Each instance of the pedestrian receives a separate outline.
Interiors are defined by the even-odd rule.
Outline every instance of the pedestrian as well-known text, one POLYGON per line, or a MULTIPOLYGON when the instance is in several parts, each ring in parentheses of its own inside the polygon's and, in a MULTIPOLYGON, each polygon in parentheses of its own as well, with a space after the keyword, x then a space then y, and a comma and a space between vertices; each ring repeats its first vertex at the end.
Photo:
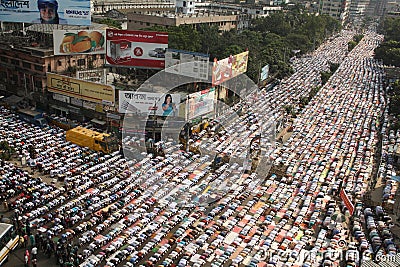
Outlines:
POLYGON ((30 243, 32 247, 34 247, 36 242, 35 241, 35 237, 32 233, 29 238, 30 238, 30 243))
POLYGON ((25 253, 24 257, 24 261, 25 267, 28 267, 30 262, 30 255, 29 250, 26 250, 25 253))
POLYGON ((37 259, 36 258, 32 260, 32 267, 37 267, 37 259))
POLYGON ((36 246, 34 246, 31 251, 32 255, 32 259, 37 259, 37 254, 38 250, 36 246))
POLYGON ((24 245, 25 241, 24 243, 24 238, 21 234, 19 237, 20 248, 21 247, 26 247, 25 243, 24 245))
POLYGON ((24 234, 24 247, 26 248, 27 247, 28 239, 28 235, 26 234, 24 234))

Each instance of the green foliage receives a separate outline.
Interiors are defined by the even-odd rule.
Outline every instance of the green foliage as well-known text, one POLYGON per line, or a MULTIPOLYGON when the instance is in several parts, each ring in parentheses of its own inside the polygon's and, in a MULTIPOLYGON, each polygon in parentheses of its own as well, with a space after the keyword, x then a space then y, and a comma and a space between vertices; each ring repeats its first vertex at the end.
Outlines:
POLYGON ((328 81, 332 74, 333 73, 327 72, 321 72, 321 81, 323 85, 328 81))
POLYGON ((252 21, 252 25, 249 29, 238 32, 235 30, 220 33, 217 26, 210 26, 202 24, 194 28, 188 25, 182 25, 178 27, 153 27, 149 30, 169 32, 169 48, 179 49, 204 53, 209 53, 211 61, 215 58, 220 59, 248 50, 249 52, 249 60, 246 75, 250 77, 253 81, 257 81, 259 76, 260 66, 270 65, 270 78, 281 79, 293 73, 289 60, 294 55, 293 50, 300 50, 299 55, 312 51, 328 37, 342 29, 340 23, 336 20, 329 16, 322 15, 318 16, 304 12, 300 5, 289 6, 287 11, 274 13, 264 18, 258 18, 252 21))
POLYGON ((353 38, 353 40, 357 43, 359 43, 362 39, 364 36, 365 35, 360 34, 359 35, 355 35, 353 38))
POLYGON ((122 29, 122 23, 118 21, 114 20, 110 18, 104 18, 106 19, 102 19, 98 21, 98 23, 107 25, 111 27, 117 28, 118 29, 122 29))
POLYGON ((0 144, 0 159, 5 160, 9 160, 11 159, 11 155, 15 152, 14 148, 10 147, 7 141, 1 141, 0 144))
POLYGON ((340 65, 341 64, 335 63, 330 62, 329 65, 330 63, 330 72, 333 73, 337 70, 340 65))
POLYGON ((381 59, 385 65, 392 65, 400 68, 400 18, 395 18, 389 17, 391 18, 387 18, 380 24, 378 29, 380 33, 385 35, 385 40, 380 46, 375 49, 375 59, 381 59))

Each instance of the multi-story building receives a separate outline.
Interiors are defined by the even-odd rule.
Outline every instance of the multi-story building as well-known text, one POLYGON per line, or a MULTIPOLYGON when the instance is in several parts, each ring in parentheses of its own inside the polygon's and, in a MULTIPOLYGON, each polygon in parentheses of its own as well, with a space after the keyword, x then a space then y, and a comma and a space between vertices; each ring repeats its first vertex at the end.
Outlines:
POLYGON ((134 10, 149 9, 157 10, 158 9, 164 9, 175 10, 175 1, 171 0, 133 0, 129 1, 123 0, 92 0, 92 14, 95 15, 104 14, 111 10, 130 9, 134 10))
POLYGON ((220 3, 202 2, 178 0, 176 3, 176 8, 175 12, 133 12, 127 13, 128 26, 126 27, 130 30, 135 30, 142 29, 154 26, 164 26, 166 27, 177 26, 185 24, 193 25, 195 27, 200 24, 217 25, 220 31, 227 31, 234 29, 240 31, 248 27, 252 18, 258 17, 267 16, 272 12, 276 12, 283 9, 279 7, 247 5, 242 5, 226 3, 220 3))
POLYGON ((343 25, 348 22, 350 5, 350 1, 346 0, 321 0, 320 4, 319 13, 328 15, 341 21, 342 25, 343 25))
POLYGON ((214 13, 210 12, 208 13, 200 13, 191 15, 181 14, 172 14, 174 13, 166 14, 143 14, 129 13, 127 16, 128 22, 127 26, 128 30, 135 30, 142 29, 154 26, 162 26, 169 27, 182 25, 187 24, 195 26, 202 24, 213 25, 217 25, 220 31, 228 31, 232 29, 242 30, 245 27, 247 27, 251 18, 250 15, 243 15, 238 12, 233 14, 228 14, 214 13))
MULTIPOLYGON (((15 36, 15 33, 9 33, 9 36, 3 36, 0 40, 0 89, 4 95, 12 94, 22 96, 34 103, 52 103, 56 104, 55 97, 46 91, 47 82, 46 73, 50 72, 74 77, 77 70, 84 70, 104 67, 105 55, 101 54, 96 55, 86 54, 55 55, 53 45, 53 29, 77 29, 78 26, 34 24, 25 29, 26 35, 22 36, 15 36)), ((80 114, 79 108, 71 106, 63 106, 52 105, 52 108, 58 109, 62 114, 71 113, 80 114)), ((107 28, 107 25, 97 24, 92 24, 92 26, 81 28, 88 30, 103 30, 107 28)))

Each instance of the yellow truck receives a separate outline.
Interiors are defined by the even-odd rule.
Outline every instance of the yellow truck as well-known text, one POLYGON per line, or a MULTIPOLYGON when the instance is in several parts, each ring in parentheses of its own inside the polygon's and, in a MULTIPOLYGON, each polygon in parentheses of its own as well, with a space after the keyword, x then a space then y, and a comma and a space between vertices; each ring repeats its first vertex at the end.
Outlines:
POLYGON ((77 145, 87 147, 93 150, 108 153, 118 150, 118 144, 117 140, 108 134, 104 133, 97 132, 93 130, 85 128, 81 126, 71 129, 66 132, 66 140, 77 145))

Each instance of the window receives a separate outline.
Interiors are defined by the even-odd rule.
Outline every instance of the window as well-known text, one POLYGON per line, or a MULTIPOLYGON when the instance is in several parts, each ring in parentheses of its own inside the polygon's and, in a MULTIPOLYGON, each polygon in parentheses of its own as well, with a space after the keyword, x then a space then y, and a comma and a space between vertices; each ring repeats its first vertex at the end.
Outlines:
POLYGON ((80 66, 84 66, 85 64, 85 59, 78 59, 77 65, 80 66))
POLYGON ((43 71, 43 66, 41 65, 34 65, 34 69, 38 71, 43 71))
POLYGON ((149 24, 147 21, 146 26, 150 26, 150 22, 149 24))
POLYGON ((11 64, 14 65, 19 66, 19 60, 11 59, 11 64))
POLYGON ((7 63, 8 63, 8 58, 2 57, 1 56, 1 61, 7 63))
POLYGON ((95 54, 96 55, 92 55, 92 60, 97 60, 97 55, 95 54))
POLYGON ((186 1, 183 1, 183 7, 186 7, 187 3, 186 1))
POLYGON ((58 66, 62 66, 62 61, 60 60, 58 60, 58 66))
POLYGON ((105 57, 104 53, 103 55, 102 53, 100 56, 101 59, 104 59, 105 57))
POLYGON ((31 64, 27 62, 23 62, 22 64, 24 68, 31 69, 31 64))

